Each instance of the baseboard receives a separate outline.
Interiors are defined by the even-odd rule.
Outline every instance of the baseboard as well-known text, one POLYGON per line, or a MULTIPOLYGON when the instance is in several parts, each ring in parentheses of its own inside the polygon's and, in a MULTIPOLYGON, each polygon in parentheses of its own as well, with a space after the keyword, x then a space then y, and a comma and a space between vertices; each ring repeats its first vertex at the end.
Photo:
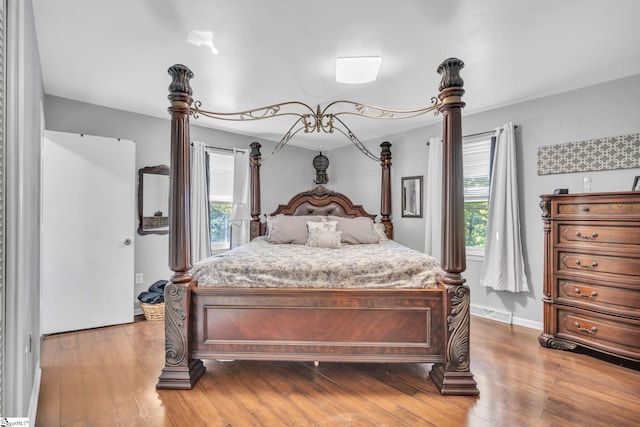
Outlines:
POLYGON ((501 323, 517 325, 541 331, 543 330, 543 323, 519 317, 514 317, 512 313, 475 305, 470 305, 470 311, 471 315, 491 320, 499 321, 501 323))
POLYGON ((528 319, 516 317, 514 317, 513 320, 513 324, 541 331, 543 330, 543 324, 542 322, 534 321, 528 319))
POLYGON ((29 421, 29 425, 35 426, 38 406, 40 388, 41 386, 41 380, 42 370, 38 361, 38 365, 35 371, 34 376, 34 380, 30 399, 28 415, 29 421))
POLYGON ((485 307, 478 306, 472 304, 470 307, 471 314, 480 317, 498 321, 502 323, 512 324, 513 320, 513 314, 509 312, 500 311, 493 309, 485 307))

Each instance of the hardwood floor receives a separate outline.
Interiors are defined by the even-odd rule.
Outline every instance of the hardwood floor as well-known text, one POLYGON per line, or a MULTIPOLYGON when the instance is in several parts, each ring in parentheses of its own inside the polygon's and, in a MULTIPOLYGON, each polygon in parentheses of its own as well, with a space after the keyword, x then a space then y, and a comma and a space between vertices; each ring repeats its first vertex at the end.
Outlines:
POLYGON ((311 363, 285 362, 205 361, 207 372, 192 391, 155 390, 155 385, 164 363, 164 322, 137 321, 131 324, 49 336, 42 343, 42 378, 36 426, 404 426, 636 426, 640 417, 640 373, 637 366, 625 367, 584 354, 545 349, 537 344, 537 330, 472 317, 471 366, 481 393, 479 397, 440 396, 428 375, 430 364, 357 364, 323 363, 317 368, 311 363))

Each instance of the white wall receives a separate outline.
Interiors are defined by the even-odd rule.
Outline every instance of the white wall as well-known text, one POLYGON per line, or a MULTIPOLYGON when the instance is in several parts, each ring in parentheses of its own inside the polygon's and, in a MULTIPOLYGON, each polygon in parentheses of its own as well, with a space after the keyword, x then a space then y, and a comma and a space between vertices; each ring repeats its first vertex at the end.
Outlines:
MULTIPOLYGON (((557 187, 568 187, 572 193, 580 191, 585 173, 537 176, 536 159, 538 146, 640 132, 640 75, 605 84, 470 115, 463 115, 463 135, 490 130, 509 121, 517 124, 518 162, 522 232, 526 270, 532 289, 529 293, 496 292, 479 286, 480 262, 468 260, 465 276, 472 290, 472 304, 496 310, 512 312, 516 322, 538 326, 542 323, 542 225, 538 203, 540 194, 552 192, 557 187)), ((48 95, 44 101, 48 129, 134 139, 137 143, 137 167, 169 163, 169 121, 85 104, 48 95)), ((377 156, 380 152, 379 144, 384 141, 392 142, 392 207, 396 240, 414 249, 423 250, 424 219, 400 217, 400 183, 403 176, 425 175, 428 153, 426 142, 430 137, 441 135, 441 124, 437 123, 410 131, 366 142, 366 146, 377 156)), ((328 187, 346 194, 371 213, 380 214, 380 164, 364 156, 353 146, 323 152, 330 159, 328 187)), ((261 168, 263 213, 269 213, 293 194, 311 188, 312 160, 316 152, 286 146, 278 155, 266 161, 261 168)), ((144 273, 146 286, 158 279, 167 277, 167 236, 136 236, 136 271, 144 273)), ((630 190, 634 175, 640 175, 638 168, 613 171, 588 172, 592 179, 592 191, 630 190)), ((254 138, 192 126, 191 137, 222 147, 246 147, 254 138)), ((259 141, 264 144, 263 155, 268 153, 274 143, 259 141)))
MULTIPOLYGON (((45 101, 46 128, 52 130, 92 135, 130 139, 136 141, 136 169, 163 164, 170 165, 170 117, 163 119, 98 106, 58 97, 47 95, 45 101)), ((295 147, 285 147, 278 155, 265 160, 261 168, 262 200, 262 213, 270 213, 281 203, 286 202, 293 194, 310 189, 313 168, 311 162, 316 153, 295 147)), ((145 290, 154 282, 161 279, 169 279, 172 273, 168 267, 168 235, 140 235, 133 229, 135 249, 135 273, 143 273, 144 284, 135 286, 134 296, 145 290)), ((204 117, 197 120, 191 119, 190 136, 192 140, 201 140, 209 145, 225 148, 247 148, 252 141, 259 141, 263 146, 261 152, 264 157, 272 150, 274 143, 247 136, 219 131, 199 126, 198 123, 210 120, 204 117)), ((136 231, 138 222, 136 209, 135 216, 136 231)))
MULTIPOLYGON (((513 313, 514 322, 539 327, 542 321, 543 235, 539 195, 553 192, 555 188, 568 188, 571 193, 581 192, 584 175, 592 177, 592 191, 630 191, 635 176, 640 175, 640 168, 620 170, 537 176, 537 147, 611 136, 640 133, 640 75, 603 84, 470 115, 463 114, 463 135, 487 131, 510 121, 519 126, 516 132, 521 225, 526 269, 532 291, 528 293, 497 292, 479 285, 481 262, 468 260, 465 276, 471 289, 471 301, 473 305, 513 313)), ((402 218, 400 214, 400 181, 402 176, 425 175, 428 155, 425 143, 430 137, 441 135, 441 123, 367 142, 367 147, 379 154, 379 149, 372 149, 384 139, 393 144, 392 188, 395 240, 417 250, 424 250, 424 219, 402 218)), ((336 189, 359 197, 353 202, 362 203, 373 213, 379 213, 380 165, 363 157, 353 146, 325 153, 330 160, 329 176, 336 189)))
MULTIPOLYGON (((376 155, 380 155, 380 143, 387 141, 392 144, 391 190, 392 194, 392 214, 394 225, 394 239, 411 248, 419 250, 424 250, 424 239, 425 223, 423 218, 402 218, 400 214, 401 210, 401 177, 426 175, 426 168, 428 157, 428 150, 426 144, 430 137, 441 134, 442 124, 438 123, 431 126, 419 128, 410 131, 381 138, 365 143, 367 149, 376 155)), ((381 166, 379 162, 374 161, 366 157, 353 145, 323 153, 330 159, 330 166, 328 172, 330 178, 329 187, 337 191, 343 192, 351 197, 353 202, 364 206, 369 213, 380 215, 381 166)))
MULTIPOLYGON (((465 133, 477 132, 492 126, 512 121, 519 126, 517 131, 521 226, 524 248, 526 271, 531 283, 532 292, 522 295, 514 295, 507 292, 495 292, 490 289, 477 286, 472 298, 472 303, 483 306, 502 308, 518 317, 542 323, 543 236, 539 195, 551 193, 556 188, 568 188, 571 193, 582 192, 584 175, 592 178, 592 191, 627 191, 631 189, 634 176, 640 175, 640 168, 605 171, 537 176, 537 147, 611 136, 616 136, 640 132, 640 75, 562 94, 514 105, 467 117, 465 123, 465 133)), ((477 284, 480 270, 479 263, 470 262, 467 277, 470 283, 477 284)))

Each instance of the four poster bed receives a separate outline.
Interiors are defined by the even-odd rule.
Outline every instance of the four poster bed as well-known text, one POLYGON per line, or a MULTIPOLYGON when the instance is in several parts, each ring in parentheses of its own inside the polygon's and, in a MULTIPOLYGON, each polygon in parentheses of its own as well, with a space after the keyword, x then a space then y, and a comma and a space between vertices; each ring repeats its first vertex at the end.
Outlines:
MULTIPOLYGON (((391 216, 391 143, 383 142, 379 160, 382 167, 381 194, 381 218, 378 226, 372 225, 373 215, 351 202, 348 196, 320 187, 294 196, 262 222, 260 195, 260 143, 251 143, 251 243, 192 267, 190 252, 189 116, 202 113, 197 102, 192 108, 191 72, 186 66, 176 65, 168 69, 173 79, 169 89, 171 124, 170 267, 175 273, 165 288, 165 364, 156 387, 170 389, 191 389, 204 373, 203 359, 278 360, 317 362, 407 362, 434 363, 429 375, 441 393, 448 395, 475 395, 479 393, 470 370, 469 337, 469 290, 461 274, 466 268, 463 223, 462 149, 461 117, 463 82, 459 75, 463 61, 450 57, 437 70, 442 76, 439 95, 433 108, 443 116, 444 179, 442 259, 439 266, 428 265, 430 257, 391 242, 393 231, 391 216), (249 260, 238 258, 238 252, 248 252, 251 245, 267 250, 290 251, 293 246, 328 265, 336 277, 315 283, 318 277, 326 278, 332 275, 322 271, 310 279, 299 270, 281 286, 271 282, 277 280, 265 272, 251 273, 248 268, 260 264, 261 259, 275 259, 270 253, 251 252, 249 260), (355 266, 345 253, 368 250, 396 251, 405 251, 395 260, 387 261, 393 271, 382 271, 385 261, 376 261, 374 266, 355 266), (336 246, 310 247, 312 228, 331 228, 330 235, 341 229, 336 246), (297 245, 290 244, 293 238, 276 241, 275 235, 284 231, 306 231, 310 230, 297 245), (224 258, 231 259, 231 266, 245 275, 240 278, 222 276, 224 258), (351 229, 363 225, 378 230, 378 237, 371 241, 351 229), (381 271, 373 287, 371 277, 362 280, 364 287, 357 284, 359 271, 381 271), (389 276, 400 271, 413 258, 424 265, 407 267, 401 278, 389 276), (353 237, 356 242, 348 242, 347 236, 353 237), (340 265, 348 265, 346 272, 340 265)), ((340 121, 336 115, 310 117, 320 124, 328 117, 340 121)), ((278 272, 283 269, 273 261, 265 269, 278 272)), ((308 263, 297 259, 296 263, 315 271, 308 263)), ((355 259, 368 257, 355 255, 355 259)))

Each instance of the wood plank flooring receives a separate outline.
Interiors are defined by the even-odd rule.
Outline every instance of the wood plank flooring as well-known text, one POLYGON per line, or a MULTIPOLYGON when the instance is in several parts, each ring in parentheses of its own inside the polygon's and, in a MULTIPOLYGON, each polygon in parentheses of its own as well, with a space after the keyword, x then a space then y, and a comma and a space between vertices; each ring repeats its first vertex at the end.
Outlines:
POLYGON ((471 366, 481 393, 479 397, 440 396, 429 378, 430 364, 359 364, 323 363, 317 368, 311 363, 288 362, 204 361, 207 371, 192 391, 155 390, 155 385, 164 363, 164 323, 139 320, 131 324, 48 336, 42 343, 42 378, 36 426, 391 426, 637 426, 640 418, 640 371, 636 364, 602 360, 591 355, 545 349, 536 342, 539 331, 472 317, 471 366))

